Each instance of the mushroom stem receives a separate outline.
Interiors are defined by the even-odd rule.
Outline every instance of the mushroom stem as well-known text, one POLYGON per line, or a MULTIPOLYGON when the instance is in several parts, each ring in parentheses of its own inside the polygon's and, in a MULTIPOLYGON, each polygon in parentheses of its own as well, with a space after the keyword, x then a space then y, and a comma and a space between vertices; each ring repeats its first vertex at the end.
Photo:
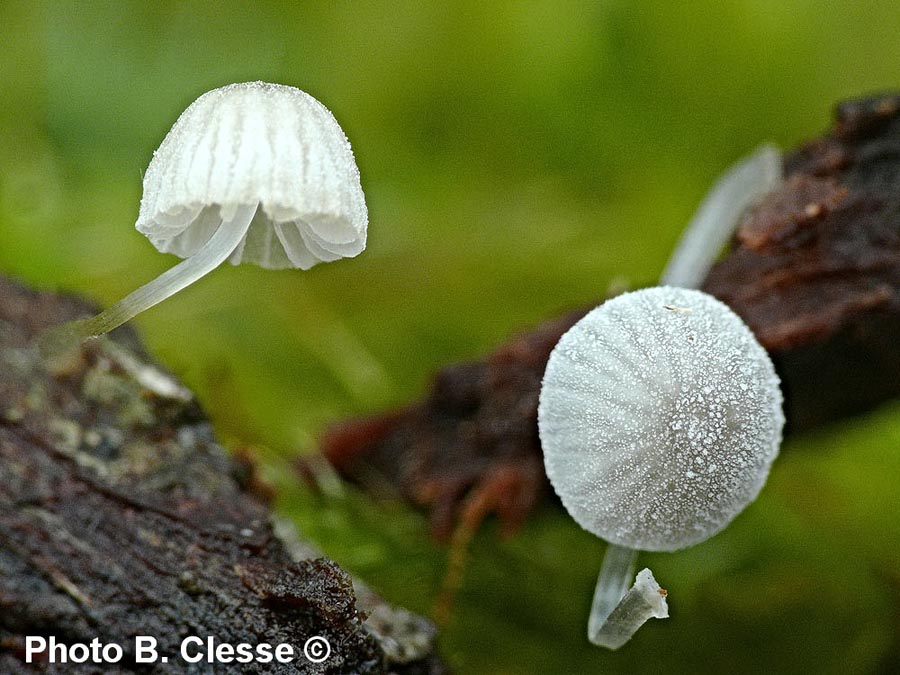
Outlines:
POLYGON ((650 618, 668 618, 665 590, 660 588, 650 570, 646 568, 639 572, 633 586, 629 589, 637 555, 636 550, 609 543, 596 587, 588 625, 588 638, 594 644, 611 649, 617 649, 630 640, 636 631, 650 618))
POLYGON ((661 285, 677 286, 687 288, 698 288, 707 275, 722 248, 738 225, 744 212, 766 194, 775 189, 781 180, 782 172, 780 152, 774 146, 765 144, 727 170, 715 183, 695 213, 684 232, 661 277, 661 285))
POLYGON ((46 354, 57 354, 87 339, 101 336, 188 286, 223 263, 240 243, 248 231, 258 204, 238 206, 231 217, 224 219, 209 240, 194 254, 93 317, 66 323, 46 333, 40 340, 42 351, 46 354))

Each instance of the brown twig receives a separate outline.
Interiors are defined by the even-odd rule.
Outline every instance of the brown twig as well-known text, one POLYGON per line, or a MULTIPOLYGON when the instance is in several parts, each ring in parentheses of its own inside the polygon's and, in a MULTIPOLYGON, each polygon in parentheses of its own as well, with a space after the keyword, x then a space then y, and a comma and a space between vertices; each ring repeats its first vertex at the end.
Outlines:
MULTIPOLYGON (((785 183, 749 214, 739 228, 730 253, 710 273, 703 288, 727 303, 748 323, 772 357, 783 383, 789 432, 797 432, 865 411, 900 394, 900 119, 900 95, 885 95, 839 105, 835 126, 829 133, 800 147, 785 158, 785 183)), ((536 405, 546 358, 558 339, 585 312, 575 311, 513 338, 482 360, 442 368, 423 400, 387 415, 338 423, 322 438, 322 451, 343 475, 366 486, 377 476, 382 491, 385 480, 398 494, 430 511, 433 532, 447 539, 457 526, 468 533, 487 512, 496 513, 507 531, 514 528, 549 491, 544 474, 536 426, 536 405)))

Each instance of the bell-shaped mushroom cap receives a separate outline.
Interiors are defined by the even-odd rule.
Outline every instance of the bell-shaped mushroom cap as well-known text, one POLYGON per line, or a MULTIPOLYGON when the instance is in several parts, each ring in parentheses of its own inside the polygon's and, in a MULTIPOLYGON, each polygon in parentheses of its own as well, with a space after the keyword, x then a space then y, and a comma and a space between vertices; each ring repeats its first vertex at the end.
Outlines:
POLYGON ((540 397, 539 424, 547 475, 568 511, 582 527, 612 543, 634 549, 669 551, 700 543, 726 526, 759 493, 779 448, 784 420, 779 380, 767 354, 741 319, 722 303, 703 292, 661 286, 620 295, 589 313, 562 337, 549 358, 540 397))
POLYGON ((358 255, 366 247, 367 211, 355 160, 348 140, 329 110, 309 95, 293 87, 257 82, 227 85, 198 97, 181 115, 152 158, 144 179, 144 190, 136 227, 160 250, 188 258, 207 241, 223 219, 228 220, 239 206, 260 204, 248 233, 229 258, 232 264, 248 261, 267 268, 310 267, 320 262, 358 255))

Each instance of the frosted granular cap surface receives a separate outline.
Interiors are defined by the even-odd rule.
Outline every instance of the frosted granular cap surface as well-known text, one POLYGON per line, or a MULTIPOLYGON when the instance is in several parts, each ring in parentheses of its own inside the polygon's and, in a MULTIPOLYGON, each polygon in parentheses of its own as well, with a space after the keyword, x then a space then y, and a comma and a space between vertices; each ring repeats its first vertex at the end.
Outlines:
POLYGON ((635 549, 669 551, 700 543, 726 526, 760 491, 779 448, 784 420, 779 380, 767 354, 741 319, 719 300, 699 291, 661 286, 620 295, 589 313, 562 337, 550 356, 541 391, 538 418, 547 475, 568 511, 581 526, 612 543, 635 549))

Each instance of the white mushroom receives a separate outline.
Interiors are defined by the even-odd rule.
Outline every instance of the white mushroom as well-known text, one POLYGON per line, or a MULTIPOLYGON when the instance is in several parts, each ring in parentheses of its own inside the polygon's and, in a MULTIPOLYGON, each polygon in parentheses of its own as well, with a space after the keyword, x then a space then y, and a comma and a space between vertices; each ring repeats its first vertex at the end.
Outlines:
POLYGON ((294 87, 258 82, 229 85, 203 94, 183 112, 152 158, 144 179, 144 190, 136 227, 160 250, 186 259, 93 318, 67 324, 45 340, 45 347, 102 335, 189 285, 228 259, 232 264, 251 262, 270 269, 293 267, 307 269, 320 262, 355 256, 366 247, 367 211, 355 160, 348 140, 330 112, 314 98, 294 87))
MULTIPOLYGON (((767 354, 741 319, 720 301, 700 291, 659 286, 618 296, 589 313, 562 337, 550 356, 541 390, 538 419, 547 475, 567 510, 582 527, 611 543, 594 598, 589 638, 597 644, 617 648, 650 616, 667 616, 664 598, 635 625, 607 622, 629 584, 637 550, 670 551, 700 543, 725 527, 759 493, 778 450, 784 421, 778 378, 767 354)), ((653 577, 645 578, 633 591, 645 597, 653 577)))
MULTIPOLYGON (((647 619, 668 617, 667 592, 659 587, 649 569, 642 570, 629 590, 638 549, 671 550, 698 543, 721 529, 758 494, 780 445, 783 417, 778 380, 768 356, 742 321, 721 303, 699 292, 660 287, 619 297, 588 314, 559 341, 547 365, 539 409, 539 427, 548 475, 567 509, 584 528, 610 541, 596 586, 588 628, 589 640, 614 650, 624 644, 647 619)), ((781 158, 778 149, 765 144, 730 168, 718 179, 691 220, 662 275, 663 284, 691 288, 701 283, 746 210, 781 182, 781 158)))

